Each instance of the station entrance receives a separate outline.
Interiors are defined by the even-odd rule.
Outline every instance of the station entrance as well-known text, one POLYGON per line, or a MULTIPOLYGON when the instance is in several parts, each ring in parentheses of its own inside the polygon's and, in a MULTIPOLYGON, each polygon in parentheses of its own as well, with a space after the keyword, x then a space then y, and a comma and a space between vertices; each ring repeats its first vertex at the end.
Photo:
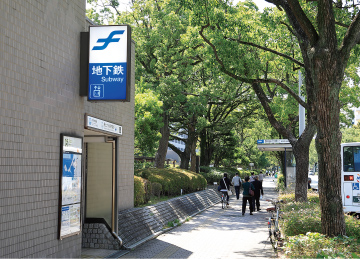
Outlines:
MULTIPOLYGON (((85 159, 85 163, 84 167, 85 175, 85 181, 84 198, 85 196, 84 219, 84 223, 100 223, 105 224, 112 233, 117 233, 117 217, 116 196, 117 192, 116 187, 116 151, 115 147, 116 138, 108 136, 94 135, 94 133, 89 133, 84 137, 85 159)), ((87 132, 91 132, 88 129, 87 132)))

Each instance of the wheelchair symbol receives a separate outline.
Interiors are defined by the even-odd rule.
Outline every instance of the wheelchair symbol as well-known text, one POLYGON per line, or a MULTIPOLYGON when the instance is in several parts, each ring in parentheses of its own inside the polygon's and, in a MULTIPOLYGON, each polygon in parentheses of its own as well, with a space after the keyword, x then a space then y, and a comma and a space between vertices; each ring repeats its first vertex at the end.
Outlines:
POLYGON ((359 183, 352 183, 352 189, 355 190, 360 190, 359 183))

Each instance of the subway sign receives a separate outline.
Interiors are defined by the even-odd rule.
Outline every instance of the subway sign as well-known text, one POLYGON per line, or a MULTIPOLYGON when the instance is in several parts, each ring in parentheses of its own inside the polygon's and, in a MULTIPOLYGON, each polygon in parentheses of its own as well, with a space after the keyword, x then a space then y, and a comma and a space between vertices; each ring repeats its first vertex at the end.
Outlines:
POLYGON ((113 25, 111 26, 91 26, 89 33, 89 66, 88 101, 129 101, 130 77, 130 57, 131 29, 129 25, 113 25))

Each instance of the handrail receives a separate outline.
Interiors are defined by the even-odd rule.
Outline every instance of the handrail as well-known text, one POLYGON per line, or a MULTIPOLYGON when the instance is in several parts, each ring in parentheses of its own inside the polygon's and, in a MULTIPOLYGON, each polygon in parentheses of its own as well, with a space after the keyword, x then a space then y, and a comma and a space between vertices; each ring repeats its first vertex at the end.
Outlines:
POLYGON ((111 232, 114 238, 118 240, 121 248, 123 244, 123 243, 122 239, 118 236, 119 235, 114 232, 111 232))

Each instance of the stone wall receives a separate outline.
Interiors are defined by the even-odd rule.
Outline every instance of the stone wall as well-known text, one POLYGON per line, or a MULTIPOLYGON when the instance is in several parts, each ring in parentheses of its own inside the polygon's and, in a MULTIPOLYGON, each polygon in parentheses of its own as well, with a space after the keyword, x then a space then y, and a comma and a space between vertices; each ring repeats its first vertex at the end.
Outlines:
POLYGON ((82 247, 85 248, 109 249, 114 250, 120 250, 121 246, 120 241, 114 237, 106 226, 105 224, 97 223, 86 223, 83 225, 82 238, 82 247))
POLYGON ((173 222, 178 219, 180 223, 185 221, 188 218, 219 202, 221 198, 220 194, 216 191, 212 189, 208 189, 206 190, 197 192, 171 199, 167 201, 161 202, 154 205, 141 208, 136 208, 125 210, 119 212, 119 235, 123 241, 124 248, 132 248, 162 233, 169 222, 173 222))

